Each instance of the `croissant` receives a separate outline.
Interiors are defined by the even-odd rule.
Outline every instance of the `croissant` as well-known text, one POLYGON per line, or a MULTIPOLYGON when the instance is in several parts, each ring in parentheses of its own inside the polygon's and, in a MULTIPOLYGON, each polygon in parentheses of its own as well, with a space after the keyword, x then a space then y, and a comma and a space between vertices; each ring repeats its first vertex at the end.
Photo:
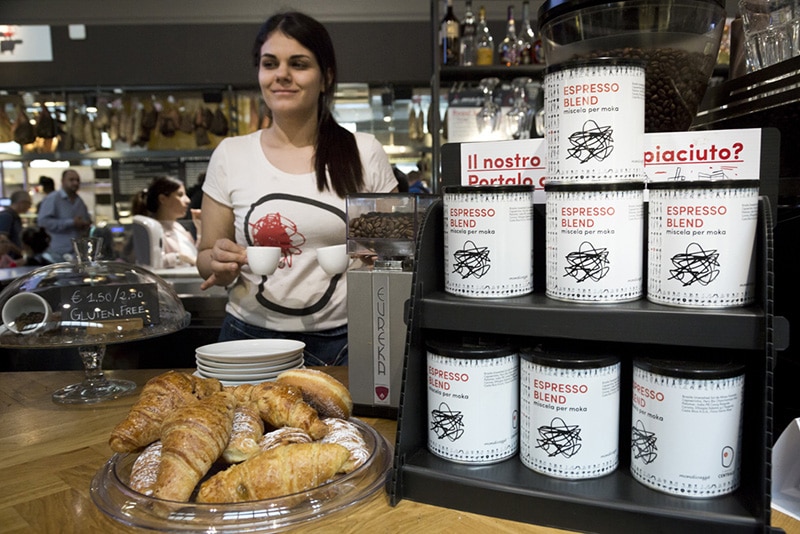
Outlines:
POLYGON ((267 433, 261 437, 258 443, 260 450, 264 451, 281 446, 293 443, 309 443, 313 441, 311 437, 305 432, 299 428, 287 427, 283 427, 267 433))
POLYGON ((246 404, 251 402, 251 395, 255 385, 247 383, 249 384, 242 384, 235 386, 225 386, 225 390, 231 391, 236 398, 238 404, 246 404))
POLYGON ((327 433, 328 428, 320 419, 316 410, 305 402, 299 389, 293 386, 279 384, 272 382, 263 382, 253 387, 251 394, 251 399, 256 402, 261 418, 267 423, 277 428, 287 426, 299 428, 305 431, 314 439, 319 439, 327 433))
POLYGON ((115 427, 110 436, 109 445, 116 452, 132 452, 159 439, 162 425, 165 418, 177 408, 194 402, 222 389, 221 383, 215 379, 206 379, 177 371, 168 371, 149 380, 144 386, 139 398, 130 410, 126 418, 115 427))
POLYGON ((129 486, 134 490, 147 495, 151 495, 156 482, 159 468, 161 463, 162 444, 160 441, 156 441, 146 447, 143 451, 137 458, 132 466, 129 481, 129 486))
POLYGON ((239 463, 260 451, 259 441, 264 434, 265 427, 256 407, 251 403, 237 405, 234 412, 232 429, 229 441, 221 456, 229 463, 239 463))
POLYGON ((345 473, 350 473, 365 463, 369 458, 370 453, 365 441, 360 431, 356 425, 350 421, 337 418, 326 418, 322 421, 328 426, 329 430, 327 434, 322 438, 321 442, 326 443, 335 443, 343 446, 348 449, 350 456, 342 467, 340 472, 345 473))
POLYGON ((234 397, 230 392, 220 391, 198 402, 182 407, 164 421, 161 436, 162 447, 161 463, 153 493, 156 498, 177 501, 188 501, 196 485, 220 456, 228 441, 231 433, 236 402, 234 397))
POLYGON ((349 456, 348 450, 340 445, 315 442, 286 445, 258 453, 246 461, 235 465, 211 477, 201 485, 197 499, 201 503, 230 503, 266 499, 298 493, 319 486, 334 476, 349 456))

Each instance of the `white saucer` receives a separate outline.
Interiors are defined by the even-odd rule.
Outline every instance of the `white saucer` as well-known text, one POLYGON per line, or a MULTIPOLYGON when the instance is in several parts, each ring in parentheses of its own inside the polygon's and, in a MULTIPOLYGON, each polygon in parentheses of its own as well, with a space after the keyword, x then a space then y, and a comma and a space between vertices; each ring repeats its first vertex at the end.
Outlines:
POLYGON ((301 352, 298 356, 291 360, 278 365, 264 367, 244 368, 223 368, 211 367, 198 360, 196 363, 198 370, 205 376, 211 376, 217 378, 222 378, 229 377, 233 379, 240 379, 240 377, 250 377, 257 378, 269 375, 276 375, 286 370, 296 368, 303 364, 303 356, 301 352))
MULTIPOLYGON (((271 378, 265 379, 255 379, 251 377, 246 378, 248 379, 238 380, 228 378, 222 379, 216 379, 224 386, 233 387, 245 384, 251 384, 255 385, 264 382, 274 381, 277 375, 271 378)), ((199 371, 195 371, 193 374, 196 376, 203 378, 210 378, 199 371)), ((301 366, 297 368, 303 368, 302 364, 301 366)))
POLYGON ((202 365, 210 370, 219 370, 260 371, 270 370, 283 367, 294 364, 298 359, 302 359, 303 355, 303 350, 296 353, 285 356, 270 358, 260 361, 234 362, 210 360, 200 354, 196 354, 196 361, 198 365, 202 365))
POLYGON ((248 339, 222 342, 201 346, 196 349, 196 354, 200 356, 206 361, 215 361, 225 363, 245 363, 257 361, 263 361, 291 355, 303 350, 305 344, 299 341, 284 339, 248 339))

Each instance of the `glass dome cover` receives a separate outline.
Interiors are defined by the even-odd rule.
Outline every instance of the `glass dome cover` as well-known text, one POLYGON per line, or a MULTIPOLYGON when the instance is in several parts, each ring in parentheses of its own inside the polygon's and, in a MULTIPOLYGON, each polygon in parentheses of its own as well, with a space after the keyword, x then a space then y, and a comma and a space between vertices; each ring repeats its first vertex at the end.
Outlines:
POLYGON ((76 261, 48 265, 38 268, 15 280, 0 293, 0 308, 2 312, 2 324, 0 328, 0 347, 47 348, 117 343, 157 336, 173 332, 188 326, 190 318, 177 294, 166 281, 144 268, 124 262, 97 260, 97 239, 76 240, 76 261))
POLYGON ((0 347, 27 348, 61 348, 73 346, 77 348, 84 366, 85 376, 82 382, 59 389, 52 396, 54 402, 65 404, 94 403, 130 394, 136 389, 136 383, 126 380, 109 380, 103 375, 102 364, 106 345, 154 337, 174 332, 188 326, 191 318, 177 294, 167 282, 144 268, 122 262, 98 260, 98 254, 102 244, 101 238, 74 239, 75 261, 52 264, 35 269, 11 283, 0 294, 1 323, 0 328, 0 347))

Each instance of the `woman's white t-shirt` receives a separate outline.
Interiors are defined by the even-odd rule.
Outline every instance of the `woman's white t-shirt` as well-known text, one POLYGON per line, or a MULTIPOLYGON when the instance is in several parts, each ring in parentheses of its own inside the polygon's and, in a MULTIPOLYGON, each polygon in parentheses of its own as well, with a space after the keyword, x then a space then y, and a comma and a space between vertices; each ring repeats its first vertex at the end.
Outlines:
MULTIPOLYGON (((289 174, 274 167, 262 151, 259 132, 224 139, 213 152, 202 191, 216 201, 234 210, 235 242, 241 245, 281 246, 283 257, 275 274, 267 276, 254 275, 245 265, 230 291, 226 311, 249 324, 278 331, 322 331, 341 326, 347 322, 346 297, 346 275, 332 277, 325 273, 316 261, 316 249, 345 242, 347 233, 346 222, 346 200, 327 190, 318 192, 315 173, 289 174)), ((371 134, 355 133, 364 173, 364 192, 377 193, 390 192, 397 186, 397 182, 382 146, 371 134)))

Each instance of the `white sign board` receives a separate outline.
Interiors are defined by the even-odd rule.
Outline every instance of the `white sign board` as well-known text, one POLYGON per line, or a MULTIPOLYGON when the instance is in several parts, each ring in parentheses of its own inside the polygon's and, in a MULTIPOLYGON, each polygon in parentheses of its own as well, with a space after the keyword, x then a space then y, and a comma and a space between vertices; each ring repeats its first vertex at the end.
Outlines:
POLYGON ((52 43, 50 26, 46 25, 0 25, 0 62, 16 62, 53 61, 52 43))
POLYGON ((546 172, 546 147, 543 139, 529 139, 525 140, 466 143, 461 144, 461 184, 473 186, 484 185, 531 185, 535 186, 534 203, 544 203, 544 183, 546 172))
POLYGON ((490 129, 485 126, 483 130, 479 129, 479 123, 477 118, 480 108, 474 107, 466 107, 450 106, 447 110, 447 136, 448 142, 465 142, 505 140, 512 139, 512 135, 507 131, 506 114, 512 109, 509 107, 501 107, 496 122, 496 128, 490 129))
POLYGON ((735 180, 758 179, 760 171, 761 137, 761 129, 722 130, 660 133, 645 134, 645 155, 644 159, 646 182, 712 180, 728 179, 735 180))
MULTIPOLYGON (((724 130, 660 133, 645 133, 645 151, 644 155, 645 181, 675 181, 760 179, 761 129, 724 130)), ((547 171, 545 139, 537 138, 523 140, 462 143, 460 149, 461 185, 535 185, 534 203, 545 203, 544 187, 547 171)))

